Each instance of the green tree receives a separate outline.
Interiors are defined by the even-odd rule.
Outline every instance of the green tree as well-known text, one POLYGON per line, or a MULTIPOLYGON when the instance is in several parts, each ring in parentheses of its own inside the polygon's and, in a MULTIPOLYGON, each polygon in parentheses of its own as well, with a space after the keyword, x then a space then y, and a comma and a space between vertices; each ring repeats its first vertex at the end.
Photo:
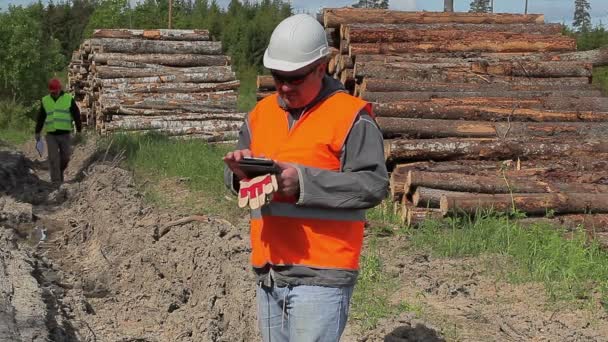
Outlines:
POLYGON ((9 6, 8 12, 0 14, 0 44, 3 48, 0 53, 0 97, 28 105, 37 101, 46 91, 46 85, 49 78, 59 71, 63 69, 67 59, 62 55, 60 42, 52 37, 46 27, 43 26, 44 10, 42 4, 38 3, 25 8, 20 6, 9 6))
POLYGON ((357 8, 375 8, 388 9, 389 5, 389 1, 387 0, 359 0, 358 2, 352 5, 352 7, 357 8))
POLYGON ((575 8, 573 26, 580 31, 588 31, 591 27, 591 20, 589 10, 590 12, 590 4, 588 0, 575 0, 575 8))
POLYGON ((128 0, 100 0, 86 25, 84 37, 90 37, 94 29, 109 28, 132 28, 132 23, 131 12, 128 0))
POLYGON ((491 9, 490 0, 472 0, 470 4, 470 8, 469 12, 478 13, 487 13, 491 12, 491 9))

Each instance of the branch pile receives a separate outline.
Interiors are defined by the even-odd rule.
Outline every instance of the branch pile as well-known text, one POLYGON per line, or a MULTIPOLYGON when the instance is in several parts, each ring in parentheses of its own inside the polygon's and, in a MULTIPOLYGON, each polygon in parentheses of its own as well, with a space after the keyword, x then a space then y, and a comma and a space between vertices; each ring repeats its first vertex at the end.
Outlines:
MULTIPOLYGON (((591 86, 592 67, 608 65, 608 48, 578 53, 574 38, 562 35, 562 25, 545 23, 542 15, 411 12, 369 9, 336 8, 324 10, 320 18, 338 53, 331 58, 327 72, 343 82, 353 94, 373 103, 377 121, 384 134, 386 159, 391 173, 391 193, 394 200, 399 201, 403 220, 414 226, 426 218, 464 213, 471 214, 484 209, 509 212, 516 208, 531 217, 556 214, 556 221, 585 223, 591 230, 608 221, 608 99, 591 86)), ((262 77, 257 85, 261 88, 270 81, 262 77)))
POLYGON ((240 84, 230 66, 230 58, 222 54, 222 43, 210 40, 209 32, 205 30, 147 30, 101 29, 95 31, 91 39, 86 40, 73 54, 69 69, 69 83, 81 109, 84 122, 103 134, 120 131, 139 132, 158 132, 173 136, 184 136, 214 141, 233 140, 244 117, 243 113, 236 113, 237 89, 240 84))

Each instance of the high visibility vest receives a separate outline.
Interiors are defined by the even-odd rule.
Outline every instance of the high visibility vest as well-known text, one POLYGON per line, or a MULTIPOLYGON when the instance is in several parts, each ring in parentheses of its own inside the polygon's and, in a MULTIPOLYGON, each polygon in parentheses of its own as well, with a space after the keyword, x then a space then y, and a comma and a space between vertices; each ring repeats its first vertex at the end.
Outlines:
POLYGON ((53 132, 57 130, 72 131, 72 116, 70 110, 72 99, 72 95, 65 93, 56 100, 56 101, 49 95, 42 97, 42 105, 47 115, 45 122, 45 132, 53 132))
MULTIPOLYGON (((267 264, 278 265, 301 265, 315 268, 357 270, 363 239, 365 210, 351 209, 311 208, 296 205, 296 198, 281 198, 275 195, 271 202, 260 209, 251 211, 251 243, 252 249, 251 262, 254 267, 262 267, 267 264)), ((341 168, 340 157, 347 137, 360 111, 365 108, 372 115, 371 105, 359 99, 344 93, 336 93, 305 112, 290 130, 288 120, 288 113, 278 105, 277 93, 260 101, 248 117, 251 140, 250 148, 254 156, 263 156, 280 161, 298 164, 303 166, 339 172, 341 168)))

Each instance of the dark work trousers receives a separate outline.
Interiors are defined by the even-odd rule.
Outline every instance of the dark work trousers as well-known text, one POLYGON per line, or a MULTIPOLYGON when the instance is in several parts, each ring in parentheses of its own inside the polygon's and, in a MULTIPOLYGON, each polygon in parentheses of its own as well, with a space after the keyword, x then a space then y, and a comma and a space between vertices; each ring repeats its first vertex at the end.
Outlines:
POLYGON ((62 183, 64 180, 64 172, 68 165, 71 153, 71 138, 69 133, 67 134, 54 135, 48 134, 46 136, 48 156, 49 168, 51 182, 56 183, 62 183))

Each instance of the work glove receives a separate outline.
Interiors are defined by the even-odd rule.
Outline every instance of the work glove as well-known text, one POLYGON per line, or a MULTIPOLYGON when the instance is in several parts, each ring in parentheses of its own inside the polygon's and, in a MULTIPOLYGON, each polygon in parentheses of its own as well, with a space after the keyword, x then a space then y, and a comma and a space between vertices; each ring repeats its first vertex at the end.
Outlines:
POLYGON ((244 179, 240 181, 240 185, 238 201, 238 205, 240 208, 244 208, 248 205, 253 210, 258 209, 270 202, 271 195, 278 190, 278 183, 275 175, 271 174, 267 174, 250 179, 244 179))

